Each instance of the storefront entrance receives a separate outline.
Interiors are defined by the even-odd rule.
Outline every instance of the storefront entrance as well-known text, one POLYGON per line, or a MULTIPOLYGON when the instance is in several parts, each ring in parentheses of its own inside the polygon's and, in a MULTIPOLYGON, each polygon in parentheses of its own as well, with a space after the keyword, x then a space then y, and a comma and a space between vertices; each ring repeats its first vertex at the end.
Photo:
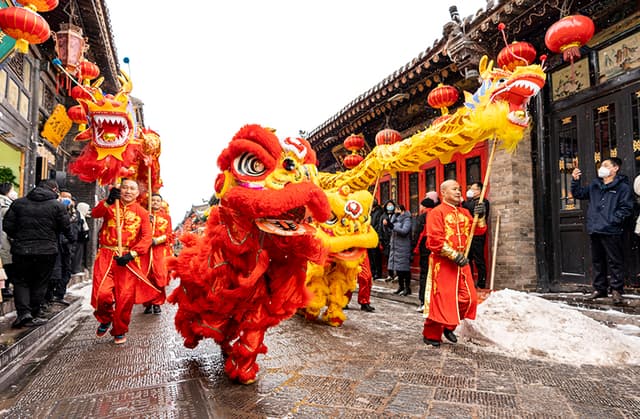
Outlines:
MULTIPOLYGON (((610 157, 619 157, 623 162, 621 173, 627 176, 632 185, 635 176, 640 173, 640 83, 635 83, 615 92, 600 96, 551 115, 550 172, 551 211, 553 216, 551 233, 553 255, 551 283, 561 287, 570 284, 589 285, 592 279, 590 244, 585 228, 587 202, 574 200, 570 190, 573 169, 577 166, 583 171, 582 183, 586 184, 594 179, 601 162, 610 157)), ((627 222, 627 231, 624 236, 625 262, 627 269, 626 286, 640 286, 640 256, 639 239, 632 232, 636 220, 633 216, 627 222)))

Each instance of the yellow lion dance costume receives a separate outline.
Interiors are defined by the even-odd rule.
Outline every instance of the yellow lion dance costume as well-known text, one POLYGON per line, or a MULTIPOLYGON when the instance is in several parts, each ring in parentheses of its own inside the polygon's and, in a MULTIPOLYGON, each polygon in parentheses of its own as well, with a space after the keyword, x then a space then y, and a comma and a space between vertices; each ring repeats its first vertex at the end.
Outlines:
POLYGON ((325 264, 321 265, 310 262, 307 273, 307 286, 314 296, 304 310, 305 317, 310 320, 316 320, 325 306, 326 308, 320 320, 332 326, 341 326, 346 319, 343 308, 348 302, 347 293, 355 291, 357 279, 361 264, 365 258, 367 248, 375 247, 378 242, 378 235, 371 226, 370 213, 373 197, 369 192, 364 190, 352 192, 348 186, 343 186, 338 191, 326 192, 331 207, 332 215, 327 221, 316 224, 318 228, 317 235, 329 249, 329 256, 325 264))

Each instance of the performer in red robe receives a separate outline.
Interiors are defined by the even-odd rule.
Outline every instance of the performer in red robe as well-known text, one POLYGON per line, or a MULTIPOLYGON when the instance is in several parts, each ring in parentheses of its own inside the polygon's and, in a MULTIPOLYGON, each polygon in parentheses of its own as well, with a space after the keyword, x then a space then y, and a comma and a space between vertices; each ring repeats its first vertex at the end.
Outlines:
POLYGON ((169 278, 166 262, 166 257, 171 256, 172 232, 171 218, 165 211, 163 207, 163 197, 159 194, 155 193, 152 195, 151 212, 152 245, 150 251, 141 257, 141 265, 149 280, 157 287, 161 289, 161 295, 152 301, 146 303, 144 313, 148 314, 152 313, 157 314, 161 313, 161 305, 166 301, 166 295, 165 288, 168 284, 169 278))
POLYGON ((112 325, 111 333, 116 344, 125 343, 133 305, 148 302, 160 296, 160 290, 150 282, 140 268, 139 256, 148 252, 152 241, 149 213, 136 202, 139 191, 137 183, 133 180, 123 179, 121 188, 112 188, 107 199, 99 202, 91 212, 92 218, 103 218, 103 223, 99 235, 99 246, 94 267, 92 297, 91 303, 95 310, 94 315, 100 323, 96 333, 98 337, 104 336, 112 325), (117 211, 119 211, 121 238, 121 252, 118 248, 118 240, 117 211))
MULTIPOLYGON (((457 339, 453 332, 463 318, 475 319, 476 314, 477 296, 468 261, 464 254, 473 220, 468 210, 461 207, 462 197, 459 184, 453 180, 447 180, 441 186, 442 204, 432 209, 427 220, 427 246, 431 252, 429 260, 429 272, 427 277, 423 315, 426 319, 423 330, 423 339, 425 343, 439 347, 443 333, 447 339, 455 343, 457 339)), ((487 230, 484 222, 484 206, 479 204, 474 212, 480 217, 476 230, 476 234, 487 230)))

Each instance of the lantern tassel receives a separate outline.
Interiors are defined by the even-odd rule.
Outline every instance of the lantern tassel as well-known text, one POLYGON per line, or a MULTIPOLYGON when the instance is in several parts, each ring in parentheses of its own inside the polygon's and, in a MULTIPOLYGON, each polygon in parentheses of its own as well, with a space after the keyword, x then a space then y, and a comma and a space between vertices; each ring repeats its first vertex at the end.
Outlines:
POLYGON ((62 66, 62 62, 57 58, 56 58, 52 60, 52 63, 57 66, 60 70, 66 74, 69 79, 68 82, 70 87, 71 82, 75 83, 78 86, 84 90, 93 100, 94 101, 96 101, 96 99, 90 91, 84 86, 80 83, 62 66))

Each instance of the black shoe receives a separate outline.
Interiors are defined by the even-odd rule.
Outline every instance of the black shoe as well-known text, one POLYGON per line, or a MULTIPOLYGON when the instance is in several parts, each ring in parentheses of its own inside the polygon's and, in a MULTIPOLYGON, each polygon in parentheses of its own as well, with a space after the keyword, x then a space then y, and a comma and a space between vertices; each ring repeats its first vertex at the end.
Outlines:
POLYGON ((423 342, 426 344, 430 345, 434 347, 438 347, 442 344, 441 343, 440 341, 427 339, 426 337, 423 337, 423 342))
POLYGON ((399 295, 403 293, 404 291, 404 289, 402 288, 398 288, 395 292, 394 290, 394 294, 399 295))
POLYGON ((71 304, 71 303, 67 301, 62 298, 56 297, 54 297, 52 301, 52 303, 59 304, 66 306, 70 306, 71 304))
POLYGON ((594 300, 600 298, 606 298, 607 296, 607 292, 605 291, 598 291, 596 290, 586 298, 590 300, 594 300))
POLYGON ((347 305, 343 307, 343 310, 349 310, 349 306, 347 305))
POLYGON ((153 308, 152 305, 150 305, 145 307, 144 314, 151 314, 153 312, 153 308))
POLYGON ((162 311, 160 306, 158 305, 153 305, 153 314, 160 314, 162 311))
POLYGON ((618 304, 622 304, 623 302, 623 298, 620 292, 616 290, 613 290, 612 293, 612 300, 613 304, 617 305, 618 304))
POLYGON ((400 295, 405 296, 411 295, 411 289, 408 288, 404 290, 400 295))
POLYGON ((371 312, 376 311, 374 310, 376 309, 369 304, 361 304, 361 309, 362 311, 371 312))
POLYGON ((15 320, 12 324, 11 327, 14 328, 19 328, 24 327, 24 325, 28 322, 32 321, 33 318, 29 315, 27 315, 20 318, 20 317, 15 320))
POLYGON ((481 289, 485 289, 486 285, 486 283, 483 279, 483 281, 478 281, 476 288, 481 289))
POLYGON ((457 343, 457 338, 453 331, 452 330, 444 329, 444 337, 448 340, 453 343, 457 343))

